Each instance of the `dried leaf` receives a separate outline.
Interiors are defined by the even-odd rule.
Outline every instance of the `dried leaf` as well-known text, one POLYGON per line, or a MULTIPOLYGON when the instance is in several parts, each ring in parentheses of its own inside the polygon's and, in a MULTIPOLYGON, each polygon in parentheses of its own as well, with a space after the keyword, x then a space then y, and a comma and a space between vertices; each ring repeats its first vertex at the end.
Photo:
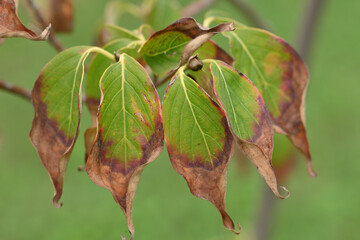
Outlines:
POLYGON ((56 208, 62 206, 58 202, 62 194, 63 181, 66 167, 76 139, 78 135, 79 124, 81 109, 81 98, 80 91, 84 73, 84 62, 89 54, 94 51, 101 52, 105 51, 95 47, 83 46, 71 48, 60 53, 53 58, 42 70, 36 82, 32 92, 32 97, 35 113, 30 136, 31 141, 37 151, 42 162, 49 174, 53 184, 55 192, 53 203, 56 208))
MULTIPOLYGON (((155 74, 160 75, 164 75, 168 72, 178 67, 181 59, 183 48, 184 50, 185 45, 193 39, 210 32, 209 28, 204 28, 200 25, 192 18, 183 18, 170 25, 166 28, 153 34, 144 44, 140 50, 141 53, 144 54, 144 58, 155 74)), ((203 46, 198 49, 195 53, 199 53, 200 59, 213 58, 221 60, 229 64, 232 64, 233 60, 227 53, 212 41, 211 40, 206 42, 203 46)))
POLYGON ((84 134, 84 138, 85 152, 85 163, 86 163, 89 156, 92 148, 95 141, 95 139, 97 132, 96 124, 95 123, 95 127, 91 127, 87 129, 86 130, 84 134))
POLYGON ((56 32, 70 32, 72 31, 73 23, 73 0, 51 0, 50 19, 50 23, 52 24, 53 28, 56 32))
POLYGON ((132 218, 132 205, 140 175, 145 165, 156 159, 163 147, 163 133, 160 110, 160 101, 156 91, 152 83, 145 70, 136 60, 125 54, 121 54, 119 62, 111 65, 104 73, 100 81, 100 86, 102 95, 97 124, 97 136, 89 157, 86 164, 86 169, 88 174, 94 183, 110 190, 115 200, 123 210, 127 220, 128 227, 133 239, 134 233, 134 228, 132 218))
POLYGON ((39 35, 35 34, 35 33, 24 26, 21 22, 17 15, 16 10, 15 2, 12 0, 1 0, 0 3, 0 38, 18 37, 25 38, 36 41, 45 40, 47 39, 50 32, 51 24, 39 35))
POLYGON ((273 148, 273 132, 272 123, 264 101, 260 93, 253 83, 245 76, 238 72, 230 66, 220 61, 212 61, 210 67, 213 78, 213 83, 215 94, 219 103, 226 113, 229 124, 235 137, 241 149, 256 167, 261 175, 277 197, 284 198, 278 191, 276 176, 271 164, 273 148))
MULTIPOLYGON (((237 30, 223 34, 229 38, 231 53, 236 60, 234 64, 236 69, 243 73, 251 79, 260 91, 264 99, 273 121, 275 131, 279 133, 287 135, 292 142, 306 157, 309 176, 315 177, 316 173, 313 169, 308 140, 306 135, 305 124, 305 96, 309 78, 307 67, 295 50, 285 41, 279 37, 267 31, 260 29, 248 27, 241 24, 235 23, 237 30)), ((221 23, 230 19, 217 16, 213 16, 209 15, 205 22, 207 26, 212 22, 221 23)))
POLYGON ((307 160, 309 174, 314 177, 316 174, 312 167, 311 157, 309 149, 309 145, 306 134, 305 125, 304 99, 309 79, 307 68, 305 64, 300 57, 292 47, 282 39, 266 31, 253 28, 242 28, 228 34, 232 48, 232 52, 238 60, 235 63, 235 68, 248 76, 255 84, 259 89, 262 94, 273 119, 276 131, 287 135, 293 143, 305 156, 307 160), (264 51, 258 51, 260 47, 264 51), (241 60, 237 58, 242 56, 241 60))
POLYGON ((225 114, 219 106, 190 78, 185 75, 181 67, 168 86, 165 95, 163 103, 162 111, 165 141, 172 165, 177 172, 184 177, 187 182, 191 192, 196 197, 210 201, 219 211, 222 217, 224 226, 235 233, 235 227, 232 220, 225 210, 225 196, 227 179, 227 167, 232 153, 233 139, 226 118, 225 114))

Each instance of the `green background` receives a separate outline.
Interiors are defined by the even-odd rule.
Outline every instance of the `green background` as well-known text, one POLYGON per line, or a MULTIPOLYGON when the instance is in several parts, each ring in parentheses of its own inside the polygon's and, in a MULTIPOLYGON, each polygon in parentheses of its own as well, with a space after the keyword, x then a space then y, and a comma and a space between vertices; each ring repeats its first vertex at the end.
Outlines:
MULTIPOLYGON (((275 200, 275 212, 271 219, 271 230, 268 238, 277 240, 286 239, 358 239, 360 232, 360 178, 360 102, 359 98, 360 82, 360 50, 359 43, 360 33, 358 29, 360 1, 331 1, 326 1, 313 44, 310 58, 307 62, 311 77, 307 94, 306 123, 315 168, 319 175, 315 180, 307 176, 305 162, 298 155, 296 168, 285 184, 292 193, 288 200, 275 200)), ((80 134, 67 169, 62 200, 65 205, 60 209, 55 209, 51 202, 53 191, 49 178, 28 138, 33 116, 33 109, 30 103, 0 90, 0 240, 32 239, 120 239, 121 232, 128 236, 125 218, 108 191, 93 184, 84 172, 78 172, 76 168, 84 162, 83 132, 90 123, 89 112, 84 108, 80 134)), ((165 150, 157 160, 145 168, 135 197, 133 215, 137 239, 255 239, 257 218, 264 189, 263 181, 252 165, 248 170, 240 170, 235 160, 230 163, 227 193, 227 208, 234 221, 241 223, 243 229, 239 237, 225 230, 222 225, 220 215, 212 205, 191 195, 184 180, 173 170, 165 150)), ((8 39, 0 48, 0 79, 31 89, 41 69, 57 53, 47 42, 34 42, 23 39, 8 39)), ((296 46, 298 30, 304 10, 304 0, 252 0, 252 4, 268 23, 274 33, 296 46)), ((73 34, 58 36, 66 47, 93 43, 95 30, 101 23, 105 1, 75 0, 75 26, 73 34)), ((225 10, 232 13, 237 20, 244 22, 242 15, 227 1, 219 1, 211 8, 225 10)), ((19 13, 26 25, 30 26, 25 9, 20 7, 19 13)), ((135 23, 129 24, 124 21, 124 26, 136 27, 135 23)), ((190 1, 182 1, 183 6, 190 1)))

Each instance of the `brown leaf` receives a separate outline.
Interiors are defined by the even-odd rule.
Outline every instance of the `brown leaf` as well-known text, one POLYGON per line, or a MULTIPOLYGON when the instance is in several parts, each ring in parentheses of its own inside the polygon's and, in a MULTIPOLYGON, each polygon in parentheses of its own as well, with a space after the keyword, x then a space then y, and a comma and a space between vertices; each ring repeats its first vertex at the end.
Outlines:
POLYGON ((73 0, 51 0, 51 6, 50 23, 52 24, 53 28, 56 32, 70 32, 72 31, 73 21, 73 0))
POLYGON ((96 135, 97 133, 97 128, 95 127, 90 127, 85 131, 84 136, 85 154, 85 163, 86 163, 89 156, 92 148, 94 144, 96 135))
POLYGON ((36 41, 45 40, 49 37, 50 32, 51 24, 39 35, 35 34, 35 33, 24 26, 21 22, 17 15, 16 10, 15 2, 12 0, 0 0, 0 38, 19 37, 25 38, 36 41))

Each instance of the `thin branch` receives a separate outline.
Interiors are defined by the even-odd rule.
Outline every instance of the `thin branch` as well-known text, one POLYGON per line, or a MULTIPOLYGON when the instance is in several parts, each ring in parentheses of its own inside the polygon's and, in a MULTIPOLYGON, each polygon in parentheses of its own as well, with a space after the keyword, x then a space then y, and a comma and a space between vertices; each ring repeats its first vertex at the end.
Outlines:
POLYGON ((8 92, 15 94, 18 96, 23 97, 21 98, 28 100, 26 101, 31 101, 31 91, 24 89, 23 88, 12 84, 4 81, 0 81, 0 89, 1 89, 8 92))
POLYGON ((304 10, 304 16, 301 20, 301 24, 300 29, 298 33, 298 50, 300 54, 304 59, 308 59, 311 48, 312 43, 315 36, 316 31, 315 31, 318 24, 325 5, 326 0, 309 0, 304 10))
POLYGON ((244 1, 242 0, 227 0, 240 10, 249 21, 256 27, 264 29, 268 29, 268 27, 264 20, 262 18, 253 8, 253 7, 244 1))
POLYGON ((194 1, 184 8, 182 16, 187 16, 189 17, 197 15, 200 12, 206 9, 216 2, 218 0, 197 0, 199 1, 194 1))
MULTIPOLYGON (((318 25, 320 15, 324 6, 325 0, 309 0, 306 6, 305 13, 301 20, 302 26, 298 34, 298 49, 300 54, 304 59, 308 59, 315 33, 316 26, 318 25)), ((257 240, 266 240, 271 238, 269 231, 273 222, 273 216, 276 209, 276 203, 275 199, 272 195, 271 191, 267 187, 264 190, 260 210, 258 217, 257 230, 258 228, 257 240)))
POLYGON ((258 219, 257 226, 257 234, 256 239, 259 240, 263 240, 270 239, 270 230, 272 226, 271 225, 274 221, 273 216, 276 209, 276 199, 273 194, 269 187, 264 184, 263 185, 263 190, 262 192, 263 196, 261 197, 260 210, 257 219, 258 219))
MULTIPOLYGON (((47 26, 48 25, 39 9, 37 7, 33 0, 27 0, 27 2, 29 6, 32 10, 37 20, 41 26, 42 28, 46 28, 47 26)), ((55 49, 59 52, 60 52, 64 50, 64 48, 60 42, 57 39, 54 34, 54 32, 52 29, 48 38, 49 41, 55 49)))

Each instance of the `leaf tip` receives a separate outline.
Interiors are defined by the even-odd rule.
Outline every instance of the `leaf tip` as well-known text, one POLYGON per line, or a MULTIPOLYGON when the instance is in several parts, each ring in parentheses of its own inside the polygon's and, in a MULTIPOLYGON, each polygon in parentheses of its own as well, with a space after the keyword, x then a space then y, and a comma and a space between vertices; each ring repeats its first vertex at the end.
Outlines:
POLYGON ((53 198, 53 204, 55 208, 61 208, 63 204, 64 203, 60 202, 59 201, 61 197, 62 193, 57 191, 54 197, 53 198))
POLYGON ((307 169, 309 176, 313 178, 317 177, 317 174, 313 168, 312 162, 311 159, 307 159, 307 169))

